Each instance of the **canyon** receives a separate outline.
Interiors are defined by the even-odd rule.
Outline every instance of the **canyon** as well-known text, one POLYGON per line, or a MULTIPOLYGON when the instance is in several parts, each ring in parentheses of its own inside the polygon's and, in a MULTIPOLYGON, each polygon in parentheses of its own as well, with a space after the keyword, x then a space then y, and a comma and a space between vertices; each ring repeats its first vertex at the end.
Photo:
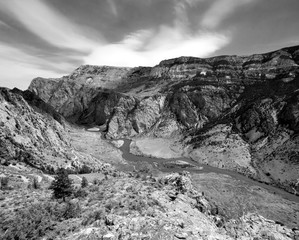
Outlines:
MULTIPOLYGON (((75 182, 86 176, 92 181, 91 176, 102 178, 98 191, 91 190, 98 184, 89 185, 89 200, 77 200, 84 208, 82 216, 86 216, 108 204, 105 217, 86 225, 75 219, 71 223, 77 230, 68 232, 64 239, 89 239, 93 237, 116 240, 124 231, 134 239, 139 239, 141 233, 148 237, 158 236, 163 239, 261 239, 266 237, 270 239, 299 239, 299 205, 299 137, 298 133, 299 85, 299 45, 267 53, 247 56, 220 56, 208 58, 182 57, 166 60, 153 67, 138 67, 134 68, 84 65, 73 71, 70 75, 59 78, 34 78, 26 91, 15 89, 0 88, 0 147, 1 177, 8 176, 18 186, 30 182, 35 175, 46 187, 59 167, 67 168, 75 182), (132 207, 131 197, 141 205, 132 207), (148 233, 143 232, 145 225, 149 225, 148 233), (134 224, 128 222, 128 215, 134 224)), ((7 208, 0 206, 0 212, 8 216, 14 211, 7 208)), ((37 198, 44 199, 48 192, 44 190, 37 198)), ((22 190, 27 196, 29 190, 22 190)), ((11 194, 19 195, 17 190, 11 194)))
MULTIPOLYGON (((204 59, 191 57, 182 57, 163 61, 153 67, 122 68, 116 67, 83 65, 68 76, 56 79, 35 78, 28 88, 70 122, 81 125, 101 126, 107 139, 116 139, 127 138, 132 139, 136 151, 136 145, 151 145, 152 141, 160 139, 165 149, 171 148, 168 158, 179 155, 193 159, 197 162, 220 168, 236 171, 252 178, 278 186, 294 193, 298 191, 299 166, 298 161, 298 128, 299 48, 295 46, 268 53, 245 56, 221 56, 204 59)), ((161 153, 155 157, 166 157, 161 153)), ((142 147, 137 152, 142 153, 142 147)))

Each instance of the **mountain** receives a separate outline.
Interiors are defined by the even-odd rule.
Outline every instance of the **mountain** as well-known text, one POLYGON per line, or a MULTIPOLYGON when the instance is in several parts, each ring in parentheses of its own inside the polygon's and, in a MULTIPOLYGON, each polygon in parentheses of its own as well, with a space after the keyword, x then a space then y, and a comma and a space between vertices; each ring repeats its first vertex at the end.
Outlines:
POLYGON ((150 141, 152 138, 175 139, 182 149, 181 155, 189 157, 198 162, 221 168, 236 171, 256 179, 274 184, 293 192, 298 188, 299 170, 298 130, 299 68, 299 45, 263 54, 256 54, 248 56, 222 56, 207 58, 182 57, 163 61, 153 67, 126 68, 84 65, 78 68, 68 76, 56 79, 35 78, 28 88, 50 105, 68 120, 76 124, 99 125, 106 129, 106 138, 114 139, 125 138, 134 138, 137 145, 141 139, 150 141))

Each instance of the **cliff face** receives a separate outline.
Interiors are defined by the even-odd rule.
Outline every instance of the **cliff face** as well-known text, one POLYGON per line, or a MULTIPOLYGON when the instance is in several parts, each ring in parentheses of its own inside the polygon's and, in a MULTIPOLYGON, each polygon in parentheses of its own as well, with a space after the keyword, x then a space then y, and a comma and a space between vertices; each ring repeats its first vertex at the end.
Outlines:
POLYGON ((232 169, 262 180, 281 185, 292 191, 297 181, 299 166, 297 155, 298 108, 299 70, 299 46, 281 49, 270 53, 247 56, 222 56, 204 59, 189 57, 182 57, 163 61, 155 67, 121 68, 89 66, 83 66, 75 70, 71 75, 56 79, 47 80, 39 78, 33 80, 29 88, 41 98, 52 106, 67 119, 80 124, 97 125, 104 125, 106 129, 106 137, 113 138, 146 136, 167 138, 176 136, 180 139, 184 139, 185 149, 185 154, 200 162, 223 168, 232 169))
POLYGON ((0 160, 2 165, 13 165, 17 163, 22 162, 38 169, 48 172, 53 172, 56 168, 61 167, 67 168, 71 171, 77 172, 87 168, 91 170, 101 169, 103 164, 99 160, 87 155, 79 154, 70 144, 70 140, 63 125, 64 123, 63 117, 59 114, 49 105, 32 93, 28 91, 23 92, 19 90, 15 89, 11 91, 5 88, 0 88, 0 145, 1 151, 0 160))

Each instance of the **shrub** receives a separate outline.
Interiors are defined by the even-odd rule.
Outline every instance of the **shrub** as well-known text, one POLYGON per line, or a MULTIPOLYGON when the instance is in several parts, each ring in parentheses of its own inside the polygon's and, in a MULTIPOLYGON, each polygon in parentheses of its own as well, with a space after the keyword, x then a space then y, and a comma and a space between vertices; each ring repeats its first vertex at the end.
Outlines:
POLYGON ((81 188, 79 189, 78 190, 74 192, 74 197, 77 198, 85 198, 88 194, 86 190, 85 192, 85 190, 81 188))
MULTIPOLYGON (((67 219, 76 217, 80 215, 81 211, 80 205, 76 203, 67 202, 69 203, 60 204, 51 202, 42 203, 34 204, 25 209, 20 209, 12 215, 8 216, 0 216, 0 239, 6 240, 16 239, 20 240, 31 239, 40 239, 47 234, 53 231, 62 221, 67 219)), ((66 228, 65 224, 63 228, 66 228)))
POLYGON ((40 189, 41 186, 40 185, 37 178, 35 177, 34 177, 32 185, 33 189, 40 189))
POLYGON ((35 205, 27 209, 22 209, 17 212, 16 215, 11 218, 2 220, 1 230, 4 234, 1 236, 1 239, 21 239, 19 240, 28 239, 37 239, 43 236, 47 229, 51 228, 52 224, 53 224, 53 220, 50 213, 44 208, 40 205, 35 205))
POLYGON ((80 204, 77 202, 78 203, 71 202, 67 202, 62 211, 63 215, 62 213, 62 217, 63 219, 67 219, 74 218, 80 216, 81 210, 80 204))
POLYGON ((94 178, 92 181, 92 182, 94 185, 98 185, 98 186, 103 184, 104 180, 105 179, 100 179, 94 178))
POLYGON ((98 209, 90 213, 83 219, 82 224, 83 225, 85 225, 83 226, 89 225, 93 223, 98 220, 104 219, 104 218, 106 214, 105 209, 101 208, 98 209))
POLYGON ((65 169, 61 168, 57 170, 58 171, 54 181, 51 183, 50 188, 51 189, 53 190, 53 197, 57 199, 63 198, 63 201, 65 201, 65 198, 72 195, 74 191, 72 183, 72 180, 68 177, 68 173, 65 169))
POLYGON ((86 165, 84 164, 79 171, 79 174, 84 174, 93 172, 92 171, 92 169, 86 165))
POLYGON ((0 185, 1 183, 0 188, 1 190, 5 190, 8 189, 9 178, 7 177, 1 177, 0 180, 0 185))
POLYGON ((99 190, 99 186, 98 185, 94 185, 89 188, 90 192, 98 192, 99 190))
POLYGON ((85 176, 84 178, 83 176, 81 183, 81 187, 84 188, 88 186, 88 181, 85 176))

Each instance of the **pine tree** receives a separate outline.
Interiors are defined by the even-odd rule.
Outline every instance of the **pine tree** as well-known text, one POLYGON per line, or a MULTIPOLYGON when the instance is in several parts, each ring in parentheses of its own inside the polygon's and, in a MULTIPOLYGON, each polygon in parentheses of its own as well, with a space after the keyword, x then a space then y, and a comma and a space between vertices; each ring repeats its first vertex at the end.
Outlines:
POLYGON ((7 177, 1 177, 0 180, 0 189, 2 190, 6 190, 8 187, 9 178, 7 177))
POLYGON ((88 186, 88 181, 85 176, 84 178, 83 176, 81 183, 81 187, 84 188, 88 186))
POLYGON ((58 199, 63 198, 63 201, 65 201, 65 197, 71 196, 74 191, 72 183, 72 180, 68 177, 68 173, 66 169, 60 168, 61 169, 58 169, 56 177, 55 175, 55 179, 51 184, 50 189, 54 190, 53 191, 53 196, 58 199))
POLYGON ((32 187, 35 189, 40 189, 41 185, 40 187, 40 183, 39 183, 37 178, 35 176, 33 180, 32 187))

